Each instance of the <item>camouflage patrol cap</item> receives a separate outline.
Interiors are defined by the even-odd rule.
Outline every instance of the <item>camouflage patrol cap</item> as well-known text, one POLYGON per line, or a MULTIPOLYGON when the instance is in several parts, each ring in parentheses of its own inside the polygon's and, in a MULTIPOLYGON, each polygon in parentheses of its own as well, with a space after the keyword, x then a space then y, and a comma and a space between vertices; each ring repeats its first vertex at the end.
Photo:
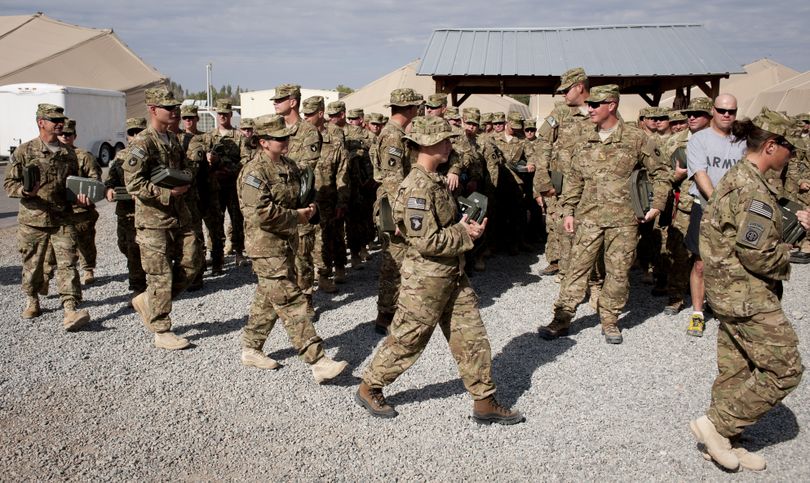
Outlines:
POLYGON ((64 108, 53 104, 42 103, 37 105, 36 118, 38 119, 42 118, 47 119, 53 121, 58 120, 62 120, 66 119, 64 112, 64 108))
POLYGON ((145 104, 152 106, 162 106, 171 107, 181 105, 181 102, 175 98, 174 93, 165 87, 161 86, 162 87, 157 87, 146 89, 145 94, 145 104))
POLYGON ((65 118, 64 122, 64 126, 62 132, 64 134, 76 134, 76 121, 73 119, 65 118))
POLYGON ((273 114, 274 115, 265 115, 255 118, 254 123, 254 134, 260 137, 264 137, 281 138, 289 136, 291 132, 286 126, 285 120, 282 116, 273 114))
POLYGON ((385 124, 385 120, 383 114, 374 112, 367 114, 368 119, 367 123, 376 124, 385 124))
POLYGON ((481 123, 491 123, 492 121, 492 113, 482 113, 481 116, 481 123))
POLYGON ((346 111, 346 107, 344 101, 334 101, 329 103, 326 110, 326 114, 332 116, 346 111))
POLYGON ((508 113, 508 122, 511 128, 516 129, 523 129, 524 118, 519 112, 513 111, 508 113))
POLYGON ((198 106, 191 104, 182 104, 181 107, 181 118, 192 117, 198 117, 198 106))
POLYGON ((752 119, 752 123, 756 126, 775 135, 783 137, 795 147, 798 149, 802 149, 803 144, 801 136, 801 128, 798 123, 785 114, 763 107, 761 113, 752 119))
POLYGON ((653 107, 649 106, 648 107, 644 107, 640 109, 638 114, 638 118, 641 119, 648 117, 651 115, 653 111, 653 107))
POLYGON ((710 115, 713 107, 713 100, 707 97, 699 97, 697 98, 691 99, 686 109, 683 109, 682 113, 683 112, 687 114, 691 112, 702 112, 710 115))
POLYGON ((524 121, 524 128, 525 130, 530 129, 535 129, 536 131, 536 120, 534 119, 528 119, 524 121))
POLYGON ((665 107, 658 106, 654 106, 650 108, 650 113, 645 116, 651 118, 670 118, 670 109, 665 107))
POLYGON ((461 117, 459 113, 459 108, 456 106, 448 106, 446 109, 444 117, 449 120, 457 120, 461 119, 461 117))
POLYGON ((233 112, 232 107, 232 103, 225 99, 218 99, 216 102, 216 110, 217 114, 228 114, 233 112))
POLYGON ((403 137, 410 140, 421 146, 432 146, 440 142, 445 139, 458 135, 458 133, 453 131, 452 127, 445 119, 438 117, 417 116, 412 121, 410 125, 411 131, 403 137))
POLYGON ((383 124, 387 124, 387 122, 388 122, 390 118, 387 116, 383 115, 383 124))
POLYGON ((432 108, 438 108, 443 107, 447 105, 447 94, 435 93, 430 95, 425 103, 426 106, 432 108))
POLYGON ((505 123, 506 121, 506 116, 504 112, 495 112, 491 113, 491 122, 494 123, 505 123))
POLYGON ((324 111, 324 98, 321 96, 312 96, 302 101, 302 107, 301 112, 306 115, 312 114, 319 111, 324 111))
POLYGON ((138 129, 142 130, 146 129, 147 125, 146 119, 143 117, 137 117, 133 118, 128 118, 126 121, 126 128, 127 132, 131 130, 138 129))
POLYGON ((392 91, 390 95, 390 102, 383 107, 397 106, 401 107, 414 106, 421 106, 424 102, 422 95, 417 93, 412 88, 400 88, 392 91))
POLYGON ((242 129, 254 129, 255 131, 255 120, 252 118, 243 117, 240 119, 240 123, 239 128, 242 129))
POLYGON ((364 110, 362 109, 351 109, 347 111, 347 118, 350 119, 364 118, 364 110))
POLYGON ((480 125, 481 121, 481 116, 480 112, 478 108, 471 107, 469 108, 464 108, 462 112, 462 119, 464 123, 471 124, 480 125))
POLYGON ((587 75, 582 67, 576 67, 571 69, 570 69, 563 73, 560 79, 560 86, 556 90, 558 93, 568 89, 575 84, 579 82, 587 80, 587 75))
POLYGON ((684 113, 684 111, 674 110, 670 112, 669 118, 670 122, 682 122, 687 121, 687 117, 684 113))
POLYGON ((798 121, 805 122, 810 122, 810 113, 801 113, 793 117, 798 121))
POLYGON ((273 100, 277 100, 292 96, 293 97, 300 97, 301 93, 299 85, 293 84, 281 84, 275 88, 274 95, 269 99, 273 100))
POLYGON ((613 100, 618 101, 620 97, 618 84, 608 84, 606 85, 596 86, 590 90, 590 94, 586 101, 587 102, 603 102, 609 100, 613 100))

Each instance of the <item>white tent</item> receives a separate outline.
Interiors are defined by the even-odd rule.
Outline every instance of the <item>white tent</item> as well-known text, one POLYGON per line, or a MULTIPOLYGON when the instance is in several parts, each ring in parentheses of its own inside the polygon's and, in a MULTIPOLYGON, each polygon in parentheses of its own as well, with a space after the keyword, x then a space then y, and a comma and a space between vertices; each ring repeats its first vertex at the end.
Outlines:
POLYGON ((810 112, 810 71, 800 74, 796 76, 762 91, 747 103, 745 110, 741 112, 740 116, 752 117, 758 114, 764 105, 776 111, 783 111, 790 115, 794 115, 810 112))
POLYGON ((93 29, 60 22, 41 13, 26 16, 0 16, 0 85, 20 83, 45 83, 121 91, 126 94, 127 117, 141 116, 145 115, 144 92, 147 88, 165 83, 166 77, 152 67, 148 65, 133 52, 109 29, 93 29))

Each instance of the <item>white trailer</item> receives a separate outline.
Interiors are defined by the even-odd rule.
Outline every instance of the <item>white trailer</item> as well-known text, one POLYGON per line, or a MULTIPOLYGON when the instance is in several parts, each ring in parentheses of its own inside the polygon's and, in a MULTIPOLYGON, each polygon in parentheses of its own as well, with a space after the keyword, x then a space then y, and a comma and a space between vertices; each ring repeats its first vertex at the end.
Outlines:
POLYGON ((86 88, 40 83, 24 83, 0 86, 0 159, 8 159, 11 150, 38 135, 38 129, 35 121, 37 105, 41 103, 54 104, 65 108, 65 115, 77 122, 76 146, 86 150, 95 155, 103 166, 108 165, 117 151, 124 148, 126 143, 125 129, 126 113, 125 93, 117 91, 86 88))

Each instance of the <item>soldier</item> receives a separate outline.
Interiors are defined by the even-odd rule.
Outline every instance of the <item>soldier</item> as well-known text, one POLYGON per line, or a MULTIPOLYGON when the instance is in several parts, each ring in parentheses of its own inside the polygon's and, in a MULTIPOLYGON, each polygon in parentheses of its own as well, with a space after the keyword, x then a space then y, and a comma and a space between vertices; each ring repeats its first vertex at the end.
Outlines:
POLYGON ((448 122, 452 126, 460 129, 462 124, 462 119, 457 106, 449 106, 445 108, 445 113, 444 117, 448 122))
MULTIPOLYGON (((130 148, 129 146, 117 154, 110 166, 105 184, 106 190, 106 199, 110 202, 117 201, 115 211, 117 219, 116 231, 118 248, 127 260, 128 289, 133 292, 132 298, 146 291, 146 276, 141 261, 140 249, 136 241, 135 216, 135 200, 130 194, 125 198, 116 200, 115 188, 125 187, 124 175, 122 163, 130 148)), ((130 146, 136 136, 146 128, 146 118, 139 117, 126 119, 126 131, 127 141, 130 146)))
POLYGON ((437 171, 438 166, 447 161, 451 148, 450 137, 457 135, 447 122, 437 117, 421 117, 414 119, 410 132, 404 137, 412 142, 417 155, 413 168, 399 187, 394 207, 394 216, 399 230, 407 240, 407 254, 402 264, 403 281, 401 295, 391 331, 365 371, 355 397, 356 402, 376 417, 391 418, 398 414, 385 400, 381 388, 392 383, 419 358, 436 326, 440 326, 459 368, 459 372, 466 388, 474 400, 473 417, 479 423, 517 424, 526 420, 523 416, 500 405, 495 398, 496 389, 491 376, 491 351, 485 328, 478 309, 477 298, 464 272, 464 254, 483 233, 486 227, 486 218, 480 224, 464 217, 458 222, 457 206, 442 176, 437 171))
POLYGON ((533 145, 537 142, 537 128, 535 119, 528 119, 524 121, 524 137, 526 141, 533 145))
POLYGON ((436 93, 437 94, 430 94, 425 102, 425 116, 433 116, 443 118, 447 108, 447 95, 445 94, 436 93))
POLYGON ((202 262, 199 258, 198 240, 191 223, 191 215, 186 198, 191 185, 187 184, 171 188, 152 183, 151 172, 155 169, 169 168, 184 170, 188 168, 185 154, 177 136, 167 130, 179 121, 180 103, 166 87, 148 88, 145 95, 149 116, 149 127, 143 131, 133 140, 122 161, 126 186, 129 193, 135 197, 135 211, 136 241, 140 247, 142 264, 146 274, 147 287, 145 291, 132 299, 132 304, 148 330, 155 333, 154 344, 158 349, 177 350, 190 347, 189 341, 171 332, 172 322, 170 316, 173 298, 184 290, 192 281, 202 262))
POLYGON ((343 130, 347 127, 346 114, 346 107, 344 101, 334 101, 329 103, 326 109, 326 113, 330 124, 333 124, 343 130))
POLYGON ((685 130, 688 129, 687 118, 683 111, 674 110, 670 112, 669 120, 669 124, 672 134, 676 134, 685 130))
POLYGON ((254 119, 244 117, 240 119, 239 131, 244 138, 241 155, 241 163, 244 165, 253 157, 258 150, 258 140, 254 133, 255 122, 254 119))
MULTIPOLYGON (((782 241, 782 218, 778 204, 779 195, 767 182, 765 175, 768 170, 782 171, 801 143, 792 120, 784 115, 765 108, 753 120, 733 121, 731 132, 735 139, 745 140, 747 148, 744 158, 727 172, 715 187, 701 221, 700 232, 701 254, 705 264, 705 286, 708 299, 720 324, 717 337, 717 363, 719 372, 712 387, 711 403, 705 415, 690 422, 690 428, 699 443, 704 444, 709 456, 721 466, 733 471, 740 467, 752 470, 765 470, 765 459, 740 447, 733 448, 730 439, 758 420, 799 385, 803 371, 796 332, 782 310, 780 300, 782 282, 788 280, 790 273, 789 254, 790 246, 782 241)), ((796 215, 805 229, 810 229, 810 211, 798 211, 796 215)))
MULTIPOLYGON (((788 165, 785 182, 785 190, 787 197, 806 206, 810 206, 810 114, 804 113, 794 117, 801 127, 800 140, 802 144, 796 156, 788 165)), ((799 248, 791 253, 790 259, 791 263, 805 264, 810 262, 810 237, 805 237, 801 242, 799 248)))
POLYGON ((481 113, 481 123, 480 130, 482 134, 486 134, 492 132, 493 130, 492 117, 492 113, 481 113))
MULTIPOLYGON (((209 165, 203 149, 204 134, 197 129, 199 119, 197 106, 192 104, 183 104, 181 108, 181 123, 184 129, 180 135, 180 141, 187 158, 188 166, 195 174, 191 188, 185 198, 191 214, 191 224, 197 238, 198 258, 201 262, 188 290, 195 291, 203 288, 203 275, 206 264, 204 263, 206 247, 203 229, 203 220, 211 206, 211 198, 209 165)), ((216 203, 217 210, 220 204, 216 203)))
POLYGON ((561 203, 565 230, 575 235, 570 264, 561 285, 560 294, 554 306, 554 318, 550 325, 539 327, 539 336, 550 340, 567 334, 578 304, 583 300, 587 287, 587 280, 600 251, 604 245, 606 275, 602 292, 598 300, 598 310, 606 342, 618 345, 623 340, 618 324, 618 318, 627 300, 629 288, 629 271, 635 255, 639 223, 652 222, 664 207, 669 188, 668 170, 660 161, 658 147, 636 127, 618 118, 619 87, 611 84, 593 88, 586 101, 594 126, 585 139, 575 150, 571 169, 565 179, 561 203), (642 220, 637 219, 632 210, 628 185, 632 173, 639 165, 646 168, 654 186, 654 196, 651 208, 642 220))
POLYGON ((369 121, 366 123, 366 127, 376 138, 380 134, 385 124, 383 115, 379 113, 370 113, 366 115, 369 117, 369 121))
POLYGON ((286 128, 284 118, 276 114, 256 118, 255 130, 261 150, 242 170, 237 188, 239 202, 244 213, 247 230, 246 248, 258 280, 256 293, 242 337, 241 364, 264 369, 276 369, 280 364, 263 353, 263 346, 276 321, 281 318, 292 344, 304 362, 310 365, 316 382, 321 383, 334 378, 346 368, 348 363, 335 361, 325 355, 322 340, 316 333, 306 297, 296 284, 294 259, 295 247, 298 241, 297 225, 309 223, 317 209, 315 203, 299 209, 300 171, 295 162, 285 156, 289 142, 290 130, 286 128))
POLYGON ((352 109, 347 112, 346 145, 349 160, 347 172, 350 182, 350 199, 346 222, 346 229, 347 241, 351 255, 351 264, 353 269, 363 269, 363 263, 370 257, 366 246, 374 240, 375 234, 373 219, 373 206, 376 195, 376 184, 373 177, 373 168, 370 157, 370 149, 375 137, 369 130, 363 128, 363 120, 364 114, 362 109, 352 109))
POLYGON ((57 286, 64 311, 63 327, 67 331, 76 331, 91 320, 87 309, 76 310, 82 296, 77 267, 77 234, 73 219, 73 203, 83 207, 90 207, 90 200, 83 194, 79 194, 73 202, 67 199, 66 177, 78 174, 78 162, 74 150, 60 142, 58 136, 63 132, 65 120, 64 108, 51 104, 38 104, 36 118, 39 136, 18 146, 12 154, 3 187, 10 198, 20 198, 17 235, 19 249, 22 256, 22 290, 27 296, 27 304, 20 317, 30 320, 41 315, 38 295, 44 288, 43 268, 49 244, 53 245, 57 264, 56 273, 57 286), (28 191, 24 182, 26 171, 38 179, 28 191))
MULTIPOLYGON (((410 88, 394 89, 390 95, 390 102, 385 106, 391 108, 391 119, 385 126, 376 141, 372 146, 371 157, 374 170, 374 179, 379 184, 375 206, 375 215, 380 216, 383 198, 392 205, 395 199, 398 188, 411 169, 410 150, 404 139, 409 123, 417 114, 419 108, 424 102, 422 97, 410 88)), ((381 231, 380 238, 382 245, 382 260, 380 264, 378 307, 378 313, 375 323, 375 331, 384 335, 394 317, 400 284, 400 268, 407 246, 401 232, 387 233, 381 231)))
POLYGON ((643 132, 649 136, 654 135, 656 132, 657 128, 655 120, 651 117, 656 111, 656 106, 649 106, 639 110, 638 119, 638 123, 643 132))

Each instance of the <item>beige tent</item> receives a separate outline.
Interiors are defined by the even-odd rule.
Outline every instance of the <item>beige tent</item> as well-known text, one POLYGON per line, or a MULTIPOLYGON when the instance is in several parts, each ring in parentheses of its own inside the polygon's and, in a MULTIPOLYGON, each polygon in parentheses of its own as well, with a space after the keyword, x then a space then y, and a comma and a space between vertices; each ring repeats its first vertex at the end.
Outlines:
POLYGON ((761 110, 764 105, 774 110, 783 111, 790 115, 794 115, 810 112, 810 71, 798 75, 764 90, 754 97, 747 105, 744 111, 741 112, 740 116, 751 117, 756 116, 761 110))
POLYGON ((0 16, 0 85, 35 82, 123 91, 126 95, 128 117, 145 115, 144 89, 165 83, 166 77, 147 64, 134 53, 109 29, 94 29, 64 23, 39 13, 28 16, 0 16))
MULTIPOLYGON (((432 78, 428 76, 416 76, 416 70, 420 62, 418 59, 372 82, 358 90, 342 98, 348 109, 362 108, 366 112, 379 112, 388 115, 391 111, 383 106, 389 102, 391 90, 408 87, 420 93, 426 97, 435 91, 435 84, 432 78)), ((460 107, 477 107, 483 112, 493 112, 502 111, 507 113, 513 111, 520 112, 525 118, 530 116, 528 106, 510 97, 494 95, 471 95, 460 107)))

